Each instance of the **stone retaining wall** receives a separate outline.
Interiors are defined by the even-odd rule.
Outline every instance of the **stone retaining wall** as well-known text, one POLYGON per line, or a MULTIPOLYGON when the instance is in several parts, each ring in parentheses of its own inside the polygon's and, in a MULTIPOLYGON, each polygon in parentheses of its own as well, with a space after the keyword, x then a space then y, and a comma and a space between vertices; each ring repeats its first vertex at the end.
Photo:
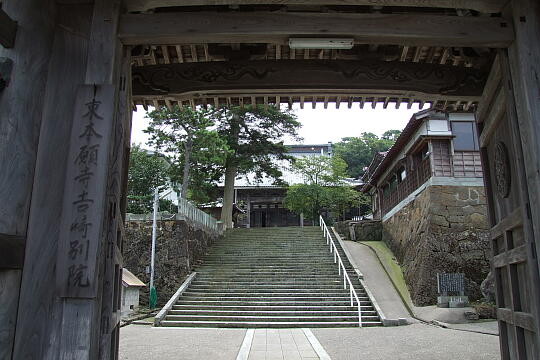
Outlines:
POLYGON ((372 220, 352 221, 348 220, 348 221, 335 222, 334 227, 342 237, 348 240, 357 241, 380 241, 382 237, 382 224, 380 220, 372 220))
MULTIPOLYGON (((155 265, 155 283, 158 299, 158 306, 163 306, 181 285, 186 277, 192 272, 194 267, 206 253, 208 248, 219 238, 219 234, 205 231, 189 222, 182 220, 172 220, 168 221, 158 221, 158 230, 156 242, 155 265)), ((140 298, 141 306, 148 306, 150 274, 146 272, 149 268, 151 253, 152 221, 129 221, 125 228, 125 239, 123 255, 124 266, 148 286, 141 289, 140 298)))
POLYGON ((466 279, 466 294, 472 300, 481 299, 480 283, 486 278, 489 270, 490 247, 487 214, 487 205, 483 187, 447 186, 429 186, 412 201, 388 219, 383 222, 383 239, 393 251, 403 268, 405 278, 415 306, 435 305, 437 295, 436 272, 464 272, 466 279))

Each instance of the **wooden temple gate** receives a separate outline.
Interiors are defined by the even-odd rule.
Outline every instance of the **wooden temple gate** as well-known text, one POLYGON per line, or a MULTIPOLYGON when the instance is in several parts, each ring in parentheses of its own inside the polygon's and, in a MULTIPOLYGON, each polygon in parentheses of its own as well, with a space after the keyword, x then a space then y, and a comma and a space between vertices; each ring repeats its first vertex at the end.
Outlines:
POLYGON ((123 225, 132 110, 135 105, 261 105, 318 103, 354 106, 394 106, 430 103, 434 107, 456 111, 476 111, 492 220, 493 263, 497 284, 497 299, 502 359, 537 359, 540 355, 540 288, 538 255, 540 226, 540 106, 540 4, 533 0, 160 0, 2 0, 0 14, 0 285, 0 359, 117 359, 123 225), (355 47, 347 50, 289 47, 287 41, 291 38, 353 38, 355 47))

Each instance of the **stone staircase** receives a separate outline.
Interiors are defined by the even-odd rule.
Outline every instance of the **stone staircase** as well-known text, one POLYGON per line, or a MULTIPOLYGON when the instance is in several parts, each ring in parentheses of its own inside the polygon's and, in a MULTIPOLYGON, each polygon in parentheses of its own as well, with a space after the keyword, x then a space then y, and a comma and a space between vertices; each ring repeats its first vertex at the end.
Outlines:
MULTIPOLYGON (((222 240, 211 248, 202 265, 196 270, 198 274, 161 321, 160 326, 193 327, 287 328, 292 327, 358 327, 358 312, 356 306, 350 307, 349 289, 343 289, 343 277, 338 274, 338 268, 318 227, 288 227, 282 228, 229 229, 222 240)), ((341 255, 348 267, 348 272, 361 301, 363 326, 378 326, 383 324, 341 249, 341 255)))

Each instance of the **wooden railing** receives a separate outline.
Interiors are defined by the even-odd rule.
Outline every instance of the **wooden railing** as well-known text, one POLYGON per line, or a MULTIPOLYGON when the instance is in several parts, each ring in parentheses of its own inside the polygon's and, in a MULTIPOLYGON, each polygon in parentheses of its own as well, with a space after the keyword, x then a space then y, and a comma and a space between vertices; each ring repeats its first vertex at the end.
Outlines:
POLYGON ((382 202, 381 206, 383 215, 387 213, 429 179, 432 175, 429 156, 419 163, 417 167, 413 170, 408 172, 405 178, 394 187, 389 193, 382 196, 382 202))

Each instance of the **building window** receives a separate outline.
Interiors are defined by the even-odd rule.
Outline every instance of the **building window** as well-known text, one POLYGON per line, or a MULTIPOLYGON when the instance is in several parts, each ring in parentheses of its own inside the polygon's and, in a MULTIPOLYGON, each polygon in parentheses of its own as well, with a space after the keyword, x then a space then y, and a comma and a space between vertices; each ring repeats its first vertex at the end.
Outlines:
POLYGON ((399 184, 400 183, 404 180, 405 180, 406 176, 406 169, 403 167, 398 170, 399 175, 398 180, 399 184))
POLYGON ((474 122, 459 122, 455 121, 451 123, 452 125, 452 132, 454 136, 453 142, 454 150, 459 151, 468 151, 479 150, 478 139, 474 122))
POLYGON ((390 193, 392 193, 396 187, 397 183, 397 175, 394 174, 391 179, 389 183, 389 189, 390 193))

